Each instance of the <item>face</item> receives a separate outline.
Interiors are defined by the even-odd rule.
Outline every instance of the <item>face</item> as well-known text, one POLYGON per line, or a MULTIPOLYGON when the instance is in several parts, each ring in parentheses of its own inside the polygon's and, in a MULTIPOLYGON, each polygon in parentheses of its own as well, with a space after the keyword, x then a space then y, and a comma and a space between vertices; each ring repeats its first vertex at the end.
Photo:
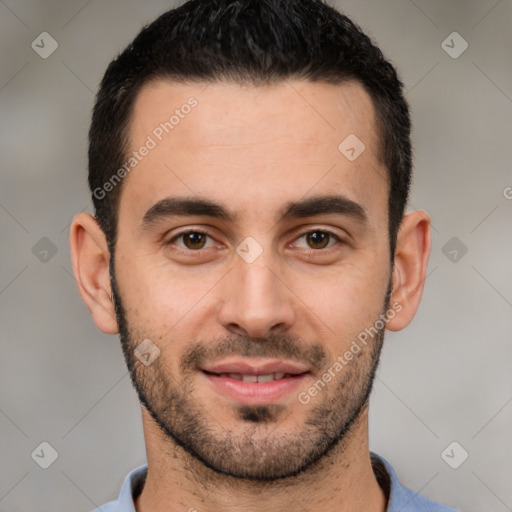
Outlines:
POLYGON ((170 443, 177 443, 213 470, 241 478, 270 480, 290 476, 311 467, 347 436, 355 420, 365 409, 385 332, 381 319, 388 307, 391 275, 387 217, 388 181, 380 159, 373 107, 369 96, 358 83, 334 85, 298 81, 263 87, 243 87, 233 84, 178 84, 160 80, 144 86, 136 99, 130 133, 131 152, 152 145, 124 180, 119 208, 118 237, 114 258, 112 287, 123 351, 139 399, 170 443), (349 361, 344 356, 361 334, 373 328, 373 333, 349 361), (343 142, 352 133, 365 145, 360 156, 353 138, 343 142), (176 112, 172 128, 163 124, 176 112))

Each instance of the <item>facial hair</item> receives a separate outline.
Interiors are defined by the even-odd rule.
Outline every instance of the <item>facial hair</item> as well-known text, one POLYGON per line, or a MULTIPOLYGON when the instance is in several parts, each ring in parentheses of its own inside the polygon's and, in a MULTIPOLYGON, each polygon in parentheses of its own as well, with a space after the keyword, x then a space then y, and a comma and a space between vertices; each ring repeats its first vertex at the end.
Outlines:
MULTIPOLYGON (((309 471, 313 472, 336 446, 338 450, 349 441, 352 428, 363 411, 367 409, 384 339, 385 326, 378 330, 372 339, 337 375, 326 389, 320 390, 307 406, 298 403, 298 407, 309 407, 305 420, 292 430, 282 431, 278 422, 287 416, 287 406, 282 404, 252 405, 233 404, 233 410, 237 416, 236 428, 227 428, 216 421, 211 410, 194 395, 194 380, 202 363, 230 356, 275 358, 299 361, 316 370, 315 375, 321 376, 332 364, 321 344, 305 343, 296 337, 285 334, 275 334, 256 339, 240 336, 224 338, 220 340, 191 343, 180 359, 178 375, 172 375, 166 363, 172 356, 172 342, 167 335, 161 338, 153 335, 129 318, 123 304, 115 277, 112 257, 110 269, 112 292, 122 348, 132 383, 140 401, 160 428, 165 439, 171 444, 180 446, 192 457, 216 473, 246 480, 268 482, 292 477, 309 471), (144 365, 136 357, 135 350, 140 341, 150 338, 162 352, 150 365, 144 365)), ((391 292, 391 279, 385 297, 382 313, 388 311, 391 292)))

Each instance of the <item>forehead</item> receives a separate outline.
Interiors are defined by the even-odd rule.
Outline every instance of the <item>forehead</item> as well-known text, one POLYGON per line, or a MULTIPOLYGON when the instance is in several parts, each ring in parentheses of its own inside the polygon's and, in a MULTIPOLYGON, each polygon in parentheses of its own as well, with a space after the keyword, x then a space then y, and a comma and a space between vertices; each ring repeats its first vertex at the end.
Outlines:
POLYGON ((147 208, 165 196, 190 195, 208 196, 222 202, 226 200, 250 214, 249 200, 276 211, 278 199, 298 199, 310 192, 339 192, 354 200, 382 205, 387 196, 387 173, 380 160, 379 141, 373 102, 361 84, 352 81, 337 85, 320 82, 289 81, 263 86, 242 86, 231 82, 205 83, 180 83, 159 79, 143 85, 135 101, 129 128, 129 153, 137 152, 144 146, 151 147, 127 176, 123 193, 134 207, 147 208), (355 160, 353 150, 362 152, 355 160))
POLYGON ((163 122, 169 121, 174 112, 178 117, 171 121, 174 127, 181 124, 180 129, 173 133, 175 138, 181 135, 197 147, 232 142, 232 137, 236 135, 238 143, 264 142, 264 135, 278 133, 282 136, 305 140, 315 136, 315 143, 335 144, 348 128, 357 130, 366 143, 373 148, 378 141, 373 102, 361 83, 350 81, 336 85, 323 82, 285 81, 270 85, 246 86, 230 82, 202 83, 178 83, 162 79, 150 80, 143 86, 136 97, 131 118, 130 137, 132 143, 142 136, 152 132, 163 122), (198 108, 188 109, 187 101, 192 102, 191 97, 196 100, 198 108), (191 110, 194 114, 187 123, 181 123, 191 110), (292 123, 299 120, 304 122, 298 125, 292 123))

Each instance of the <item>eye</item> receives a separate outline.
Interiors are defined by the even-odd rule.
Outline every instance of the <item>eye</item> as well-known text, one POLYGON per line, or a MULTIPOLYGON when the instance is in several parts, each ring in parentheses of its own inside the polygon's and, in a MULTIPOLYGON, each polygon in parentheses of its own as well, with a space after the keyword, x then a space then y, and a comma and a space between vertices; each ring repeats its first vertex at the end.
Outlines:
POLYGON ((175 241, 180 240, 183 242, 183 245, 175 244, 181 249, 195 251, 200 250, 206 248, 206 242, 207 238, 211 238, 209 234, 203 231, 196 229, 190 230, 181 232, 165 243, 165 245, 170 245, 175 243, 175 241))
MULTIPOLYGON (((199 229, 191 229, 177 234, 165 243, 166 246, 175 245, 181 250, 185 251, 198 252, 203 249, 214 246, 213 239, 208 233, 199 229), (209 246, 206 244, 209 237, 213 241, 209 246), (182 243, 177 243, 179 241, 182 243)), ((295 240, 305 239, 306 246, 295 243, 296 247, 314 252, 330 248, 338 243, 343 243, 343 240, 338 235, 326 230, 315 229, 304 233, 295 240)))
POLYGON ((307 246, 301 248, 307 249, 320 250, 332 247, 337 242, 343 242, 343 240, 335 234, 329 231, 321 230, 315 230, 309 231, 299 236, 297 239, 298 240, 305 238, 307 246), (335 242, 330 245, 328 245, 330 241, 335 242))

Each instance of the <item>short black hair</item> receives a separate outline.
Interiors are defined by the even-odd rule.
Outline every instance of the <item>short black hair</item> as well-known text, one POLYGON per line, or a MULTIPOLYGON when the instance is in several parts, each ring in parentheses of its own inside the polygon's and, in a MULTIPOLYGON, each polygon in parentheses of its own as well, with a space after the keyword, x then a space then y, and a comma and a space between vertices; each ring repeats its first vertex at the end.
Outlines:
POLYGON ((379 141, 378 156, 388 170, 388 219, 391 261, 393 262, 397 235, 409 194, 412 170, 411 125, 408 105, 403 94, 403 86, 393 65, 385 59, 381 51, 359 27, 347 17, 321 0, 192 0, 166 12, 141 30, 132 43, 109 64, 96 97, 89 134, 89 182, 97 221, 105 234, 111 251, 115 249, 119 200, 122 183, 112 187, 104 187, 126 162, 131 114, 137 94, 145 83, 160 78, 183 82, 210 83, 220 81, 258 85, 277 83, 289 79, 299 79, 337 84, 356 79, 371 97, 375 111, 379 141))

